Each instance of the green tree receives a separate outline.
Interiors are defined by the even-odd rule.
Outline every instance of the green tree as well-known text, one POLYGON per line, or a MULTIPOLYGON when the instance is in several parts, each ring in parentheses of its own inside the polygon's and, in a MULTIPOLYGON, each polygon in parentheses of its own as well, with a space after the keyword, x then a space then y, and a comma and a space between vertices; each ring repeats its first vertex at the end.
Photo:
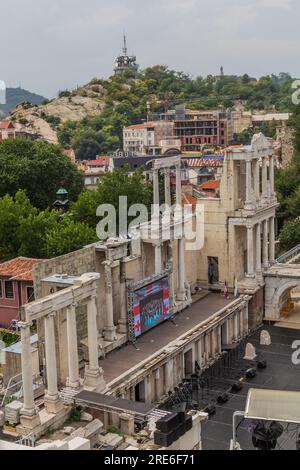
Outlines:
POLYGON ((8 260, 20 256, 39 258, 47 258, 64 254, 78 249, 97 240, 96 234, 96 230, 91 228, 86 224, 74 221, 71 214, 62 214, 55 210, 50 210, 40 211, 32 206, 24 191, 19 190, 14 198, 8 195, 0 199, 0 261, 8 260))
POLYGON ((287 250, 292 248, 298 244, 300 244, 300 221, 299 216, 297 219, 286 221, 280 233, 280 243, 282 248, 287 250))
MULTIPOLYGON (((71 209, 74 214, 75 220, 79 221, 83 221, 88 224, 91 228, 95 228, 99 220, 96 215, 97 207, 103 204, 110 204, 117 210, 117 217, 119 214, 119 198, 126 195, 127 199, 128 210, 133 204, 143 204, 150 210, 152 199, 152 187, 147 183, 143 174, 143 168, 130 175, 127 168, 120 168, 108 173, 99 183, 96 191, 84 191, 73 205, 71 209)), ((130 223, 130 218, 128 222, 130 223)))
POLYGON ((91 244, 97 241, 96 230, 83 223, 76 222, 66 215, 59 223, 46 232, 46 251, 47 257, 54 257, 75 251, 81 248, 85 245, 91 244))
POLYGON ((62 186, 68 189, 70 200, 76 200, 83 188, 83 176, 64 154, 59 146, 50 144, 45 142, 37 142, 24 138, 17 138, 13 140, 5 140, 0 146, 0 197, 9 194, 14 196, 19 189, 24 189, 32 204, 37 208, 44 209, 52 205, 56 197, 56 191, 62 186))

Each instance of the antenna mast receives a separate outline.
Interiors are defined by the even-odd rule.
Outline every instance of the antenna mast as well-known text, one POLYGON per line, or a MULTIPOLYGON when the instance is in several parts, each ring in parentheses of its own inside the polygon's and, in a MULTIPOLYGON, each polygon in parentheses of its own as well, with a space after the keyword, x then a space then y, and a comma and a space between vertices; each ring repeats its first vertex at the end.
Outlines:
POLYGON ((124 45, 123 50, 124 55, 127 56, 127 51, 128 53, 127 48, 127 42, 125 32, 124 33, 124 38, 123 36, 124 41, 124 45))

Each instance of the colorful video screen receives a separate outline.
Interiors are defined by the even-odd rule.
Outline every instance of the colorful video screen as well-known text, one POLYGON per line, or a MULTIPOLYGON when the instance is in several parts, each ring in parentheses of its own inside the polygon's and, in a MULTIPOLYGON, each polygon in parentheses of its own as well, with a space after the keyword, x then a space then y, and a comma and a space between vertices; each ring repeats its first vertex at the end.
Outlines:
POLYGON ((133 306, 134 318, 135 336, 136 338, 160 324, 171 317, 170 300, 170 289, 169 280, 167 277, 146 286, 139 290, 133 292, 133 306))

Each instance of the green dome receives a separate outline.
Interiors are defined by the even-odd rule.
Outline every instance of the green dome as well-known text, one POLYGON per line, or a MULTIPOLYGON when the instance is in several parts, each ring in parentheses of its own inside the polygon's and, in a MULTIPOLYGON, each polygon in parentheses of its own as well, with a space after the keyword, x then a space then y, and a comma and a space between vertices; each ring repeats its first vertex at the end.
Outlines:
POLYGON ((57 191, 56 195, 57 193, 57 196, 66 195, 68 195, 68 191, 66 189, 62 188, 61 188, 57 191))

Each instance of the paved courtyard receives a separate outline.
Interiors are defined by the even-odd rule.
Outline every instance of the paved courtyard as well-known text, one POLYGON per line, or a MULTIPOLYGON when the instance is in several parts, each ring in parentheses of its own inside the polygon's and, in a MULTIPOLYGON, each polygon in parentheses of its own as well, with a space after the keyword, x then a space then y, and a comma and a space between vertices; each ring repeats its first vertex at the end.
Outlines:
MULTIPOLYGON (((224 405, 216 405, 217 411, 215 415, 208 420, 203 429, 203 446, 205 450, 228 450, 232 436, 232 420, 234 411, 244 411, 246 403, 247 393, 250 388, 262 388, 280 390, 299 391, 300 387, 300 366, 296 366, 292 364, 292 343, 296 340, 300 340, 300 331, 286 328, 279 328, 275 326, 263 327, 270 332, 272 339, 272 346, 261 346, 259 340, 260 336, 260 332, 255 333, 250 340, 255 347, 259 358, 267 359, 268 365, 264 371, 259 371, 257 377, 250 381, 244 381, 243 390, 236 394, 231 393, 229 402, 224 405)), ((205 399, 207 403, 215 403, 217 396, 235 381, 239 379, 250 365, 247 361, 241 360, 232 362, 230 369, 225 371, 222 375, 215 380, 209 391, 205 392, 205 399)), ((252 440, 252 436, 249 426, 251 423, 247 419, 241 425, 238 431, 238 441, 244 450, 253 449, 252 440)), ((290 425, 290 432, 283 435, 279 442, 281 448, 288 449, 295 449, 296 436, 300 431, 295 425, 290 425)))

